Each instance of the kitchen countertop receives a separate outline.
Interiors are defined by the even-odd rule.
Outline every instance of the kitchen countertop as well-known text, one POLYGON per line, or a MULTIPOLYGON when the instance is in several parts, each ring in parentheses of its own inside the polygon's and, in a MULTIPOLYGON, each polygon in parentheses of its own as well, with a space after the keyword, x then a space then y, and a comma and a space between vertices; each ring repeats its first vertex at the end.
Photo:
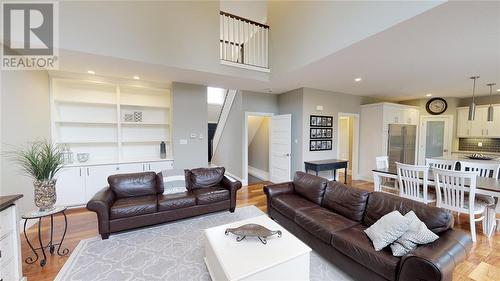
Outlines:
POLYGON ((462 151, 456 150, 458 151, 452 151, 452 154, 470 154, 479 153, 490 156, 494 157, 495 156, 500 157, 500 153, 494 152, 489 152, 471 151, 462 151))
POLYGON ((23 195, 21 194, 15 194, 17 195, 0 196, 0 211, 2 211, 12 205, 14 202, 23 197, 23 195))
POLYGON ((490 157, 494 157, 494 159, 490 160, 482 160, 470 159, 463 155, 453 155, 449 157, 432 157, 435 159, 449 160, 458 161, 463 161, 481 163, 492 163, 499 164, 500 166, 500 157, 495 155, 489 155, 490 157))

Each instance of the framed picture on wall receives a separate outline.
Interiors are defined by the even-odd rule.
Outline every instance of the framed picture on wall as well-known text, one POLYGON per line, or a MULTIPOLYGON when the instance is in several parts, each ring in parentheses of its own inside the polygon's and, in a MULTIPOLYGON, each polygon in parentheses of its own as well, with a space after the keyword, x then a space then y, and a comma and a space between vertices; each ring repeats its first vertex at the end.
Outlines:
POLYGON ((313 127, 333 127, 333 116, 321 116, 311 115, 310 118, 310 126, 313 127))
POLYGON ((327 130, 327 138, 332 138, 332 129, 330 128, 328 129, 327 130))
POLYGON ((333 118, 331 117, 327 117, 327 126, 331 127, 333 124, 333 118))

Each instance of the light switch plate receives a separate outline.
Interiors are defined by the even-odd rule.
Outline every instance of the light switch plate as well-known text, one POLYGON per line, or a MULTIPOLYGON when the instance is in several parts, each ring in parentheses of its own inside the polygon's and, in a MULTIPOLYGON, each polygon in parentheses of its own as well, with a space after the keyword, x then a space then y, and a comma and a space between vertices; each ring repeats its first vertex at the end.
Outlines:
POLYGON ((323 111, 323 109, 324 109, 322 105, 317 105, 316 108, 317 111, 323 111))
POLYGON ((483 145, 483 143, 482 142, 478 142, 478 147, 482 147, 483 145))
POLYGON ((193 138, 197 138, 197 134, 195 133, 191 133, 190 136, 190 138, 195 139, 193 138))
POLYGON ((187 139, 180 139, 180 144, 183 145, 187 144, 188 143, 187 139))
POLYGON ((204 137, 202 133, 199 134, 199 139, 203 139, 204 137))

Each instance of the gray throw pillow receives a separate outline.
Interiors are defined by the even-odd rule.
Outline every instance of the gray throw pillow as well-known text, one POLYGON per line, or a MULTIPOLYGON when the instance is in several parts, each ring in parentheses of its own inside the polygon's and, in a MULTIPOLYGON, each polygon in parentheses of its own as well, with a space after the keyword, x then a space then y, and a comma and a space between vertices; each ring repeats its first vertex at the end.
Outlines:
POLYGON ((390 246, 394 256, 403 256, 417 247, 417 245, 422 244, 432 243, 440 237, 434 233, 430 230, 427 227, 416 215, 412 210, 405 215, 405 217, 411 220, 408 231, 399 238, 390 246))
POLYGON ((371 226, 364 231, 368 236, 371 240, 376 251, 379 251, 391 244, 404 234, 408 229, 411 221, 407 218, 402 215, 399 211, 394 211, 387 214, 382 217, 371 226))
POLYGON ((185 181, 184 170, 179 170, 174 169, 170 170, 162 171, 164 187, 164 190, 163 194, 165 195, 169 194, 173 194, 187 191, 185 181))

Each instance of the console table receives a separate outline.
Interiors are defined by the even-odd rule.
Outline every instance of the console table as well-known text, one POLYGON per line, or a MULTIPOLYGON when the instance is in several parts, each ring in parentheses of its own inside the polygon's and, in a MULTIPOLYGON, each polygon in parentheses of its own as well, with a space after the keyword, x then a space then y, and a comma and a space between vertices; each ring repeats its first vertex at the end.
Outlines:
POLYGON ((315 171, 317 177, 320 171, 331 170, 333 171, 333 180, 336 181, 336 173, 337 169, 345 169, 344 179, 344 183, 347 184, 347 174, 348 162, 347 160, 333 159, 327 159, 329 160, 309 161, 304 162, 305 164, 305 170, 307 174, 310 170, 315 171))

